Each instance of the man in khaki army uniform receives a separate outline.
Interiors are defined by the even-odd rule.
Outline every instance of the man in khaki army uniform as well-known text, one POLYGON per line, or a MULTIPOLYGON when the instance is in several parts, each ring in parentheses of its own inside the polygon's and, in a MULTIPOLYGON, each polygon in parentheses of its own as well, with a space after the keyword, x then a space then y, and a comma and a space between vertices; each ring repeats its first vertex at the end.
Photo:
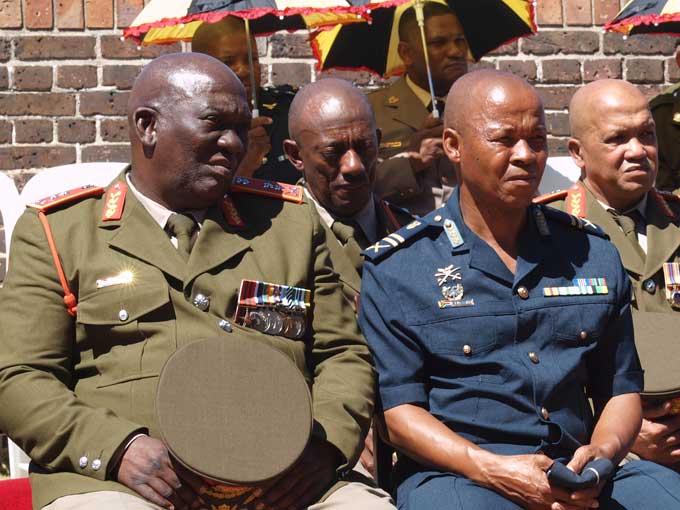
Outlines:
MULTIPOLYGON (((537 201, 560 209, 601 227, 618 249, 623 263, 633 285, 633 307, 640 312, 677 312, 679 303, 674 298, 675 276, 680 260, 680 202, 677 196, 656 190, 653 186, 657 172, 657 146, 653 119, 644 96, 634 86, 620 80, 600 80, 585 86, 574 95, 570 107, 571 137, 569 147, 573 160, 581 169, 581 179, 569 190, 538 197, 537 201)), ((680 416, 669 416, 670 402, 654 408, 647 408, 641 432, 632 450, 642 457, 668 465, 677 463, 680 459, 680 416)))
MULTIPOLYGON (((676 84, 653 98, 650 102, 651 111, 656 125, 656 129, 659 153, 659 168, 656 183, 656 188, 670 191, 680 188, 680 84, 676 84)), ((680 50, 676 50, 675 60, 677 65, 680 66, 680 50)))
MULTIPOLYGON (((283 142, 288 136, 288 111, 296 90, 287 85, 276 87, 261 87, 261 71, 255 37, 251 38, 253 73, 257 90, 256 94, 260 116, 253 118, 248 134, 249 140, 248 149, 238 168, 237 174, 246 177, 255 177, 294 184, 300 176, 287 160, 283 152, 283 142)), ((192 51, 210 55, 223 62, 235 72, 244 85, 250 102, 252 98, 250 71, 244 22, 239 17, 229 16, 216 23, 203 23, 196 32, 192 40, 192 51)))
MULTIPOLYGON (((407 209, 413 214, 423 215, 441 206, 448 198, 456 181, 453 165, 444 157, 441 140, 443 129, 442 119, 433 117, 422 41, 415 17, 415 12, 412 7, 401 16, 399 27, 399 54, 405 65, 406 74, 390 86, 369 94, 369 100, 375 114, 376 125, 382 132, 379 154, 380 162, 376 169, 375 190, 379 196, 407 209)), ((452 84, 467 71, 467 44, 460 21, 448 7, 435 3, 426 3, 424 9, 427 46, 435 93, 438 98, 436 107, 442 112, 445 98, 452 84)))
MULTIPOLYGON (((0 425, 32 458, 30 473, 35 508, 57 510, 81 508, 116 509, 190 508, 199 489, 196 480, 174 465, 164 444, 160 440, 153 406, 159 374, 167 358, 189 341, 236 332, 253 341, 264 341, 289 355, 311 386, 314 422, 311 442, 295 466, 275 482, 256 491, 260 508, 392 508, 390 502, 376 497, 363 484, 345 483, 318 506, 316 502, 333 488, 359 456, 372 411, 374 374, 367 348, 355 325, 354 313, 329 262, 324 232, 313 208, 302 202, 302 191, 271 185, 256 188, 232 183, 232 177, 245 151, 250 116, 245 91, 237 77, 220 61, 202 54, 171 54, 155 60, 142 71, 131 92, 128 112, 133 165, 106 189, 89 187, 51 197, 30 208, 17 223, 12 248, 12 265, 0 297, 0 425), (302 302, 287 311, 302 324, 302 333, 294 338, 279 331, 256 331, 234 315, 245 279, 256 280, 269 290, 286 286, 310 291, 309 306, 302 302)), ((287 305, 279 297, 282 314, 287 305)))

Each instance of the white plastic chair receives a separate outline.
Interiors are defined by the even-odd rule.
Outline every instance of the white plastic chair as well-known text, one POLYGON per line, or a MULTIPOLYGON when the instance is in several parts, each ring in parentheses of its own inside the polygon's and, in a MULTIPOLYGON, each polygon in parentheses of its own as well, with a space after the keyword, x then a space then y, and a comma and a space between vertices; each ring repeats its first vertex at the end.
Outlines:
MULTIPOLYGON (((65 165, 46 169, 37 174, 30 179, 19 194, 12 180, 0 172, 0 209, 3 215, 6 239, 7 254, 9 255, 9 241, 14 225, 21 214, 26 204, 32 203, 50 195, 89 184, 100 186, 106 186, 126 167, 127 163, 108 162, 104 163, 86 163, 65 165), (4 185, 6 180, 11 181, 11 187, 14 191, 14 198, 8 185, 4 185), (7 204, 15 204, 14 209, 7 204)), ((31 458, 9 439, 8 442, 10 478, 19 478, 28 476, 28 466, 31 458)))
POLYGON ((547 163, 538 191, 539 195, 556 191, 568 189, 571 185, 579 179, 581 170, 576 165, 570 156, 564 157, 549 157, 547 163))

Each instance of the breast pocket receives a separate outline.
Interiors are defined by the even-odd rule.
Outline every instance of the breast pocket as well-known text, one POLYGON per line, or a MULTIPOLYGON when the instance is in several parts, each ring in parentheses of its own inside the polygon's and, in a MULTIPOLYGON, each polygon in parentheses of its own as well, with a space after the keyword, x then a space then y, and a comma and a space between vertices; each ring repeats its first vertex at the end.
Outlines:
POLYGON ((603 330, 609 319, 610 305, 606 303, 571 303, 560 306, 552 312, 553 330, 553 338, 561 343, 573 346, 582 346, 591 344, 601 338, 603 330))
POLYGON ((158 376, 163 362, 174 349, 174 333, 170 327, 173 314, 167 285, 163 282, 153 283, 145 282, 143 286, 125 286, 102 289, 80 300, 77 311, 77 322, 84 331, 81 350, 90 351, 100 377, 97 387, 103 387, 142 378, 158 376), (152 349, 148 344, 152 339, 154 343, 152 349), (154 356, 160 351, 164 351, 162 355, 154 356))

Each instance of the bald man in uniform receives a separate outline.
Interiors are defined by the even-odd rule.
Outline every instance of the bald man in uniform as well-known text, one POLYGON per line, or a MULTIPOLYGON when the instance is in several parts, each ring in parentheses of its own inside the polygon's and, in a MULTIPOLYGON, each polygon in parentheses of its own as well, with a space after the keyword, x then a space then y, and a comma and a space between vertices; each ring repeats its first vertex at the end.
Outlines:
MULTIPOLYGON (((286 158, 283 151, 283 141, 288 138, 288 111, 296 90, 287 85, 275 87, 261 87, 261 70, 255 37, 251 37, 252 67, 260 116, 253 118, 248 134, 249 140, 248 149, 237 172, 240 176, 266 179, 294 184, 299 176, 297 172, 286 158)), ((192 51, 211 55, 224 63, 234 71, 246 89, 248 100, 252 101, 250 70, 244 21, 236 16, 229 16, 216 23, 203 23, 197 30, 192 40, 192 51)))
POLYGON ((367 347, 356 326, 352 305, 344 296, 330 261, 324 232, 314 208, 301 200, 302 190, 290 189, 290 200, 273 184, 260 189, 231 183, 244 152, 251 118, 244 87, 230 69, 211 56, 186 53, 162 56, 146 66, 132 88, 128 113, 133 164, 107 188, 86 187, 50 197, 29 208, 14 228, 12 264, 0 296, 0 427, 32 457, 31 480, 34 509, 157 510, 161 508, 192 509, 201 484, 173 462, 160 437, 153 405, 161 369, 174 351, 198 339, 234 334, 249 342, 263 341, 288 355, 308 380, 312 397, 313 432, 306 450, 292 468, 270 484, 252 490, 254 508, 326 510, 359 508, 393 509, 388 499, 377 497, 368 486, 343 480, 360 455, 372 412, 374 373, 367 347), (299 303, 289 309, 303 329, 291 336, 284 331, 255 330, 234 314, 245 280, 256 281, 285 309, 283 286, 308 290, 312 306, 299 303))
MULTIPOLYGON (((667 285, 673 286, 673 271, 663 270, 666 263, 677 269, 680 260, 680 197, 654 189, 658 165, 657 144, 654 122, 644 95, 633 85, 621 80, 600 80, 584 86, 574 96, 570 105, 570 118, 572 137, 568 143, 573 160, 581 169, 581 178, 571 189, 549 194, 539 198, 539 202, 561 209, 598 225, 607 233, 618 250, 633 286, 632 305, 637 311, 676 314, 680 309, 680 304, 673 301, 673 293, 667 291, 667 285)), ((670 401, 646 408, 641 433, 632 450, 641 457, 668 465, 680 463, 680 416, 671 416, 670 401)), ((663 342, 676 339, 659 339, 659 350, 663 353, 663 342)))
POLYGON ((462 77, 453 86, 447 100, 444 139, 446 156, 459 166, 460 184, 446 205, 396 233, 404 239, 398 243, 379 242, 366 252, 359 323, 372 349, 379 376, 379 391, 390 441, 402 452, 396 467, 397 500, 400 510, 575 509, 639 510, 680 506, 680 475, 657 464, 638 460, 614 470, 610 479, 598 476, 588 488, 570 489, 548 474, 558 460, 567 465, 567 472, 587 475, 590 462, 596 460, 615 466, 627 453, 640 428, 642 375, 633 339, 630 306, 630 282, 615 250, 602 231, 552 208, 531 204, 547 160, 547 128, 541 99, 529 84, 512 74, 481 70, 462 77), (583 282, 584 290, 567 292, 576 282, 583 282), (587 394, 593 398, 594 413, 589 404, 587 394))
MULTIPOLYGON (((375 191, 381 197, 418 215, 423 215, 439 207, 448 199, 456 182, 454 167, 443 154, 441 136, 443 128, 442 119, 432 118, 432 108, 421 36, 413 8, 408 8, 400 18, 398 51, 406 69, 405 75, 389 86, 371 93, 368 97, 374 112, 377 126, 382 132, 379 154, 380 162, 376 168, 375 191)), ((424 5, 425 27, 429 59, 435 93, 438 99, 436 107, 443 111, 444 100, 452 84, 467 71, 467 60, 468 48, 462 26, 454 12, 444 5, 429 2, 424 5)))

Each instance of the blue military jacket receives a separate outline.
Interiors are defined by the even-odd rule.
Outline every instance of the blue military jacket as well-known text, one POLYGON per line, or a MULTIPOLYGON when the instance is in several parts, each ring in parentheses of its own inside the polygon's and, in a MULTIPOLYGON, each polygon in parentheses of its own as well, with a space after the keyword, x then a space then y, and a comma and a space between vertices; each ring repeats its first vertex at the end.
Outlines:
POLYGON ((488 450, 501 454, 531 453, 540 450, 553 457, 568 456, 580 445, 588 442, 595 422, 587 396, 602 404, 615 395, 641 391, 643 377, 633 339, 629 305, 631 288, 617 251, 597 227, 549 207, 532 204, 522 233, 515 276, 510 272, 490 246, 469 230, 462 219, 457 190, 446 205, 380 241, 365 252, 359 323, 372 349, 379 374, 379 393, 384 411, 404 403, 422 406, 457 433, 488 450))

